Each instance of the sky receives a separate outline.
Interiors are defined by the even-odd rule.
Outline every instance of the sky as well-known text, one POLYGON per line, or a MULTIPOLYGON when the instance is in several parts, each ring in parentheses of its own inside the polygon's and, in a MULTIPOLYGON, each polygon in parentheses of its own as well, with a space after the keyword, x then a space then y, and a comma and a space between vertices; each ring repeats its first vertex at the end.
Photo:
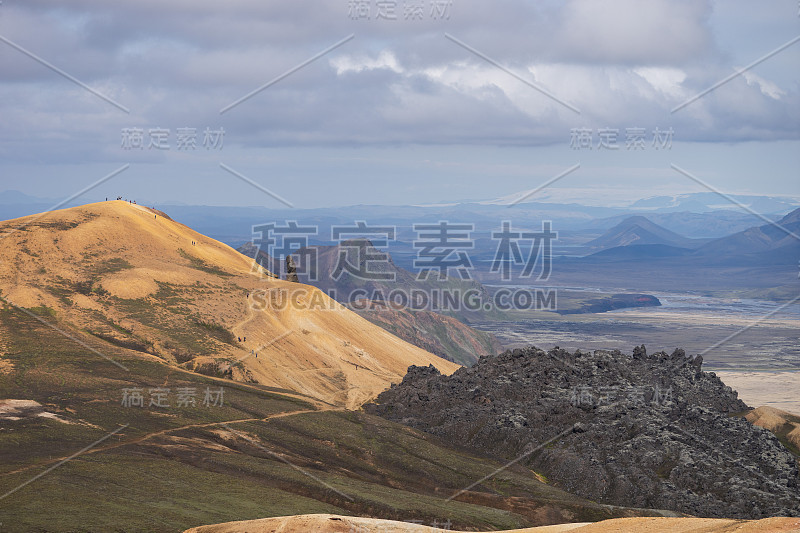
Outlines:
POLYGON ((620 205, 651 196, 717 190, 728 194, 800 195, 800 7, 796 1, 610 0, 518 1, 502 0, 228 0, 224 2, 200 0, 113 2, 98 0, 2 0, 0 10, 0 188, 48 198, 65 198, 83 190, 86 201, 121 196, 149 204, 172 203, 312 208, 362 204, 419 205, 500 198, 538 189, 530 200, 578 201, 594 205, 620 205))

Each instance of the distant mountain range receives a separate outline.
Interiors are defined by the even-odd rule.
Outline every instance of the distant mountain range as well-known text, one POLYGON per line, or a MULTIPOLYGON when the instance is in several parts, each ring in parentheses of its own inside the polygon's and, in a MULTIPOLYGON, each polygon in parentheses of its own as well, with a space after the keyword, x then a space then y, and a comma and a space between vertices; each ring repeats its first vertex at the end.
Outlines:
POLYGON ((584 245, 589 249, 599 249, 589 259, 614 260, 634 260, 661 259, 669 257, 681 257, 686 262, 697 260, 704 262, 737 262, 748 265, 759 264, 795 264, 800 258, 800 207, 775 222, 758 225, 718 239, 690 239, 668 230, 642 216, 629 217, 599 237, 584 245))
POLYGON ((796 261, 800 256, 800 209, 796 209, 773 224, 763 224, 708 243, 702 248, 702 252, 706 255, 766 254, 771 258, 793 254, 796 261))
MULTIPOLYGON (((172 215, 175 219, 227 244, 237 247, 252 239, 252 226, 266 222, 296 220, 319 227, 319 234, 312 244, 334 244, 330 239, 332 225, 353 224, 354 220, 364 220, 373 224, 393 224, 398 226, 398 241, 413 239, 412 223, 446 220, 475 223, 477 233, 488 237, 491 231, 496 231, 501 220, 513 220, 515 227, 538 226, 542 220, 553 220, 554 228, 562 231, 597 232, 611 228, 630 216, 644 213, 652 221, 674 232, 692 238, 717 238, 759 224, 758 217, 714 193, 697 193, 641 199, 629 205, 599 206, 589 197, 572 197, 543 191, 529 200, 512 206, 509 201, 497 200, 414 206, 362 205, 312 209, 270 209, 263 207, 194 206, 176 203, 158 203, 138 198, 140 205, 154 206, 172 215)), ((10 219, 42 212, 53 207, 60 200, 33 197, 16 191, 0 192, 0 219, 10 219)), ((771 219, 776 219, 800 206, 800 198, 788 196, 758 196, 732 195, 731 199, 771 219)), ((86 203, 85 198, 77 198, 63 206, 70 207, 86 203)), ((510 195, 517 199, 520 195, 510 195)))
MULTIPOLYGON (((285 226, 290 220, 316 229, 306 244, 313 246, 331 246, 339 243, 331 238, 334 226, 353 226, 357 221, 396 228, 396 239, 390 242, 388 249, 397 267, 414 271, 414 260, 417 256, 415 224, 444 221, 474 224, 471 236, 476 246, 469 253, 474 266, 473 277, 485 283, 496 283, 496 275, 489 273, 498 245, 493 235, 505 220, 511 221, 515 230, 540 231, 544 220, 550 220, 559 237, 553 244, 555 285, 614 287, 637 291, 721 289, 726 285, 746 292, 751 297, 766 297, 784 300, 796 291, 798 253, 793 240, 784 240, 765 222, 772 219, 791 226, 793 218, 783 219, 796 208, 791 197, 733 197, 736 201, 758 209, 760 216, 744 210, 717 195, 703 194, 677 195, 674 200, 652 198, 627 207, 602 207, 572 203, 524 202, 514 206, 476 203, 432 206, 380 206, 368 205, 319 209, 268 209, 263 207, 157 206, 178 221, 230 246, 236 248, 254 239, 254 226, 272 222, 285 226), (696 212, 687 212, 690 200, 699 202, 696 212), (648 222, 638 218, 635 229, 630 222, 630 217, 644 217, 648 222), (720 268, 725 269, 725 277, 720 277, 720 268), (760 267, 758 272, 745 270, 760 267)), ((0 193, 0 218, 13 218, 51 208, 54 204, 29 203, 42 200, 18 193, 0 193)))
MULTIPOLYGON (((702 192, 665 196, 657 196, 636 201, 629 208, 636 210, 665 212, 686 211, 701 213, 730 209, 734 206, 729 200, 714 192, 702 192)), ((800 198, 789 196, 737 195, 728 195, 728 197, 756 212, 763 213, 776 213, 797 208, 800 204, 800 198)))
MULTIPOLYGON (((687 211, 649 212, 644 215, 650 221, 683 236, 694 238, 721 238, 763 223, 763 219, 753 214, 739 210, 715 210, 717 211, 700 213, 687 211)), ((583 227, 589 231, 603 231, 611 228, 631 217, 630 212, 610 217, 594 219, 583 227)), ((779 220, 782 215, 763 215, 770 220, 779 220)))
MULTIPOLYGON (((531 194, 533 191, 521 191, 498 198, 473 202, 482 205, 525 205, 531 203, 572 204, 598 206, 600 203, 631 210, 653 212, 691 211, 700 213, 732 208, 733 204, 730 200, 715 192, 703 192, 656 196, 640 199, 630 203, 609 198, 608 191, 596 189, 572 189, 546 188, 531 194)), ((786 211, 800 206, 800 197, 785 195, 746 195, 732 194, 727 197, 755 211, 768 213, 786 211)), ((442 205, 457 205, 455 204, 438 204, 442 205)))

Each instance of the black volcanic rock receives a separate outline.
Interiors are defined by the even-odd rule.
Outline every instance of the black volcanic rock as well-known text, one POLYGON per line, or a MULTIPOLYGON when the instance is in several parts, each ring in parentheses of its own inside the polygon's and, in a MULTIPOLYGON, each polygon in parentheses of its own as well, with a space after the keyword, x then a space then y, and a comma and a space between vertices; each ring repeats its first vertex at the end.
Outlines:
POLYGON ((285 260, 286 266, 286 280, 292 282, 299 282, 297 272, 297 268, 293 258, 290 254, 288 257, 287 255, 285 260))
POLYGON ((415 427, 492 456, 515 460, 524 454, 523 463, 548 477, 557 486, 583 497, 608 504, 672 510, 707 517, 758 518, 781 515, 800 516, 800 494, 797 461, 773 434, 735 415, 748 408, 715 374, 701 371, 702 357, 687 357, 683 350, 647 354, 643 345, 630 354, 604 351, 570 353, 564 350, 516 349, 492 358, 483 358, 471 368, 461 368, 451 376, 442 376, 434 367, 411 367, 402 382, 381 394, 374 403, 365 407, 368 412, 415 427))

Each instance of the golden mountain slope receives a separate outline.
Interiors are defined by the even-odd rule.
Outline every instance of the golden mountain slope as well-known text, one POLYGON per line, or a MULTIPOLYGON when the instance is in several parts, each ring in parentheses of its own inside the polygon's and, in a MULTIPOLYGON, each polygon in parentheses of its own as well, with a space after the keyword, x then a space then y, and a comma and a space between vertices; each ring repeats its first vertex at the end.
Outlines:
MULTIPOLYGON (((800 531, 800 518, 769 518, 755 521, 699 518, 620 518, 591 523, 574 523, 544 526, 506 531, 506 533, 561 533, 569 531, 576 533, 615 533, 630 532, 653 533, 787 533, 800 531)), ((190 529, 184 533, 304 533, 313 531, 319 533, 344 533, 357 531, 363 533, 443 533, 445 529, 418 524, 367 518, 318 514, 272 518, 204 526, 190 529)))
POLYGON ((228 246, 204 236, 152 209, 120 201, 109 201, 0 222, 0 293, 7 302, 51 316, 47 320, 72 329, 101 351, 104 341, 136 350, 144 357, 156 356, 185 368, 299 392, 338 406, 357 407, 403 377, 409 365, 432 365, 449 374, 458 366, 395 337, 328 298, 318 289, 277 279, 228 246))

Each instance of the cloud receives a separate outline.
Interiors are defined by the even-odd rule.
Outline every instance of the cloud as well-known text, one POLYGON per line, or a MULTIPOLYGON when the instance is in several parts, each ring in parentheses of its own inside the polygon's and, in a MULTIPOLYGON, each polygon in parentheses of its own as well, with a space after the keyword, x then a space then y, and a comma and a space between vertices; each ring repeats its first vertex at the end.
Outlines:
POLYGON ((390 70, 396 73, 401 73, 405 70, 399 65, 394 53, 388 50, 383 50, 375 57, 369 57, 363 54, 358 56, 348 55, 339 56, 329 62, 336 70, 337 75, 350 72, 360 72, 365 70, 386 69, 390 70))
POLYGON ((3 77, 0 81, 0 111, 6 119, 0 126, 0 156, 13 160, 67 157, 71 153, 90 157, 87 145, 94 143, 99 158, 116 149, 121 127, 226 127, 229 143, 238 147, 449 144, 483 144, 520 147, 562 144, 573 127, 673 127, 681 141, 720 142, 798 138, 798 85, 750 71, 673 115, 669 110, 731 73, 735 62, 718 49, 710 21, 714 5, 707 1, 686 0, 529 2, 454 0, 448 20, 434 20, 427 12, 423 20, 351 20, 345 2, 279 2, 184 0, 113 3, 97 0, 45 1, 3 5, 2 33, 132 110, 128 116, 1 42, 3 77), (357 37, 221 116, 219 110, 352 33, 357 37), (445 38, 445 31, 582 111, 579 115, 445 38))
MULTIPOLYGON (((748 71, 742 74, 748 85, 752 86, 756 86, 760 89, 761 93, 774 99, 778 100, 787 95, 787 93, 779 88, 776 84, 757 75, 757 74, 748 71)), ((737 67, 736 70, 740 70, 743 67, 737 67)))
POLYGON ((711 1, 689 0, 614 0, 601 2, 594 0, 572 0, 566 4, 561 14, 559 28, 555 36, 555 48, 561 51, 562 57, 584 62, 597 62, 609 64, 656 65, 678 65, 710 54, 712 39, 708 19, 712 9, 711 1))
POLYGON ((646 80, 654 90, 663 95, 672 99, 681 98, 685 92, 682 86, 687 76, 686 72, 679 69, 659 67, 641 67, 633 70, 633 73, 640 76, 646 80))

